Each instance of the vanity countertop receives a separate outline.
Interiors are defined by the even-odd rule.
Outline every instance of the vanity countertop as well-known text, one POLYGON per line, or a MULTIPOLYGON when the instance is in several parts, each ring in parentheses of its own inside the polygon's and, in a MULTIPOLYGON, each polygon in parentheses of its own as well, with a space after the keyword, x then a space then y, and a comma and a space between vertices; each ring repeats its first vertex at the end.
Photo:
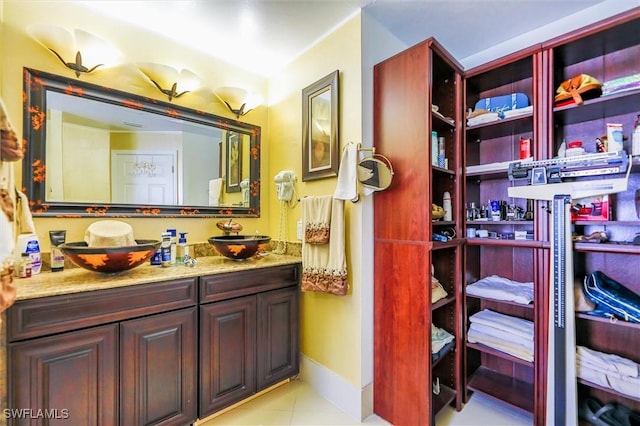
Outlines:
POLYGON ((112 274, 105 274, 89 271, 82 268, 68 268, 63 271, 57 272, 46 271, 28 278, 14 278, 17 289, 17 300, 21 300, 121 287, 184 278, 201 276, 283 265, 301 263, 301 257, 269 253, 267 256, 249 259, 245 261, 234 261, 221 256, 215 256, 199 257, 196 267, 189 267, 182 265, 175 265, 168 267, 157 266, 147 263, 131 270, 112 274))

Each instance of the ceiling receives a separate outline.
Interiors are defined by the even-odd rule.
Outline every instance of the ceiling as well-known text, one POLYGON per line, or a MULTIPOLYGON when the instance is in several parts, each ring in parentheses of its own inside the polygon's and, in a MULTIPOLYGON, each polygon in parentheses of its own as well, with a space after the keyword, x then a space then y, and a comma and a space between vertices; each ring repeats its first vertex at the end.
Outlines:
POLYGON ((517 36, 606 0, 175 0, 77 0, 98 12, 163 35, 210 55, 267 77, 274 74, 362 9, 407 45, 412 45, 432 35, 453 55, 460 60, 517 36), (256 64, 260 64, 260 69, 256 70, 256 64))

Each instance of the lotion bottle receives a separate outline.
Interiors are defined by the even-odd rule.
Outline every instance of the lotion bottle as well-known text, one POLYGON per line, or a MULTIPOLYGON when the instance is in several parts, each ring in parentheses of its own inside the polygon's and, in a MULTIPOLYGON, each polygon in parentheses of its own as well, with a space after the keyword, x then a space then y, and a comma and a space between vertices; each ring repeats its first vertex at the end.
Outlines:
POLYGON ((170 249, 171 255, 170 264, 173 264, 172 265, 176 263, 177 255, 177 233, 176 229, 167 229, 167 232, 170 233, 170 238, 171 244, 170 249))
POLYGON ((449 192, 444 192, 443 197, 443 205, 444 215, 443 220, 446 221, 452 221, 452 210, 451 197, 449 192))
POLYGON ((189 247, 187 244, 186 236, 187 232, 179 232, 180 236, 177 247, 177 256, 176 263, 180 264, 184 264, 185 260, 189 258, 189 247))
POLYGON ((19 254, 26 253, 28 254, 31 260, 31 274, 34 275, 39 273, 42 265, 40 247, 38 236, 34 233, 26 233, 18 236, 15 252, 19 254))

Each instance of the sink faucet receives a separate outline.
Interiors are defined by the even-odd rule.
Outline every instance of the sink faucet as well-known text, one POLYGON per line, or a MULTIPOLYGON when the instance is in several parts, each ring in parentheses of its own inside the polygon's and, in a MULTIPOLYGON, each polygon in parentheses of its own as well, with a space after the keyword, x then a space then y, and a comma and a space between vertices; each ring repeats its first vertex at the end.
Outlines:
POLYGON ((239 234, 239 232, 243 229, 242 225, 237 222, 234 222, 232 218, 231 217, 228 221, 224 220, 217 223, 217 227, 223 231, 223 235, 226 236, 231 235, 232 232, 239 234))

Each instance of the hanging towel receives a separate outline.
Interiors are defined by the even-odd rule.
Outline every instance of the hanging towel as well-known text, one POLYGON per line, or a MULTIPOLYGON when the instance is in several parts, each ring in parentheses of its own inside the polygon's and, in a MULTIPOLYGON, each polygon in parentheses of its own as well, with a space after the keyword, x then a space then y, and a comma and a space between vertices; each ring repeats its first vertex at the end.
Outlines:
POLYGON ((310 199, 306 201, 303 207, 305 238, 305 242, 309 244, 328 244, 330 240, 331 210, 333 200, 332 196, 319 196, 317 197, 309 197, 310 199))
POLYGON ((318 213, 313 210, 318 205, 319 199, 329 198, 332 202, 324 204, 330 208, 330 231, 328 244, 310 244, 303 240, 302 253, 302 291, 322 292, 337 295, 345 295, 348 289, 345 246, 344 201, 335 199, 330 196, 320 197, 307 196, 301 200, 303 226, 307 229, 306 225, 311 217, 316 217, 318 213))
POLYGON ((346 200, 354 202, 357 202, 359 198, 358 191, 357 166, 358 164, 358 148, 357 144, 351 142, 343 148, 338 175, 338 182, 334 193, 333 198, 340 200, 346 200))
POLYGON ((222 179, 220 178, 209 180, 208 187, 208 202, 209 206, 216 206, 220 205, 220 198, 222 183, 222 179))

